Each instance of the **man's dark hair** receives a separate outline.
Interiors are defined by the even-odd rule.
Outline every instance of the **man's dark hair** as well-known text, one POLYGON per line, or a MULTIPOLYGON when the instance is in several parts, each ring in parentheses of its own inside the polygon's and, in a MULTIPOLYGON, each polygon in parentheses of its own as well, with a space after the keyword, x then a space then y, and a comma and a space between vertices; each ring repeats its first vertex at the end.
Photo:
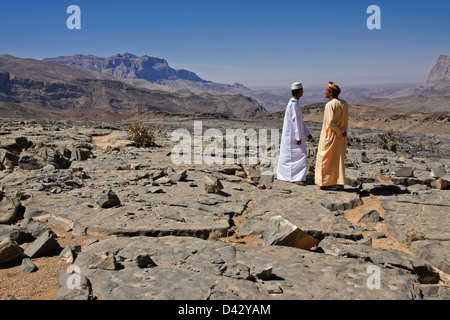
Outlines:
POLYGON ((297 97, 300 91, 304 90, 302 89, 294 89, 296 90, 292 90, 292 95, 293 97, 297 97))

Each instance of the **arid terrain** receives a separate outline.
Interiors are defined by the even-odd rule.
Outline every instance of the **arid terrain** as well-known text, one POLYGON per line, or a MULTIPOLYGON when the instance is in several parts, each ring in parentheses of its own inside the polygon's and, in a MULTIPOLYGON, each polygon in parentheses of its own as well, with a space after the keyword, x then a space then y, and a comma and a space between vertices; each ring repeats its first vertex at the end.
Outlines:
POLYGON ((450 128, 448 56, 441 55, 425 83, 415 86, 360 88, 343 88, 342 98, 350 103, 345 190, 322 191, 314 183, 315 161, 325 107, 323 89, 307 90, 301 100, 303 117, 314 138, 308 142, 308 184, 304 187, 275 179, 285 105, 291 92, 282 89, 255 91, 237 83, 231 85, 209 82, 186 70, 175 70, 163 59, 126 53, 107 57, 78 55, 36 60, 0 54, 0 299, 41 300, 346 300, 448 300, 450 296, 450 218, 450 128))
MULTIPOLYGON (((182 299, 205 300, 225 299, 272 300, 387 299, 398 300, 421 299, 449 300, 449 193, 450 139, 448 134, 388 131, 398 119, 379 122, 392 124, 370 129, 365 121, 353 122, 349 134, 349 148, 346 161, 346 185, 344 191, 321 191, 313 182, 315 155, 321 128, 320 113, 319 106, 304 114, 315 141, 308 141, 309 181, 305 187, 276 180, 276 176, 260 174, 274 161, 270 150, 276 150, 276 141, 268 140, 266 157, 260 153, 258 163, 217 163, 174 163, 174 154, 179 141, 171 139, 175 130, 184 129, 192 135, 190 146, 195 147, 194 126, 201 124, 203 139, 202 150, 212 146, 206 130, 213 129, 224 134, 227 129, 241 129, 244 136, 253 129, 260 135, 263 129, 281 131, 282 119, 228 119, 212 114, 169 115, 155 112, 140 115, 138 120, 154 130, 155 145, 148 147, 137 147, 129 138, 128 121, 114 122, 64 120, 3 119, 0 126, 1 186, 3 191, 0 209, 0 299, 94 299, 107 300, 182 299), (276 226, 293 225, 316 245, 301 249, 296 242, 267 243, 277 235, 291 231, 276 226), (373 282, 369 270, 379 270, 380 282, 373 282), (24 260, 31 261, 37 268, 26 269, 24 260)), ((434 131, 441 125, 446 133, 448 121, 435 122, 434 131)), ((197 151, 189 149, 193 160, 197 151)), ((212 154, 220 152, 220 143, 212 154)))

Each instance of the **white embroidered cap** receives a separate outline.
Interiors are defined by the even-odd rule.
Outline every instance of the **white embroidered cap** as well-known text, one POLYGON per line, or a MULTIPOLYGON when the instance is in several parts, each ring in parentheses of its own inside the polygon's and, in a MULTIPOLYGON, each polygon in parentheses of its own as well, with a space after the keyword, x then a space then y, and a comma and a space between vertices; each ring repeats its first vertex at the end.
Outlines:
POLYGON ((300 81, 293 83, 291 86, 291 90, 294 90, 303 89, 303 86, 301 81, 300 81))

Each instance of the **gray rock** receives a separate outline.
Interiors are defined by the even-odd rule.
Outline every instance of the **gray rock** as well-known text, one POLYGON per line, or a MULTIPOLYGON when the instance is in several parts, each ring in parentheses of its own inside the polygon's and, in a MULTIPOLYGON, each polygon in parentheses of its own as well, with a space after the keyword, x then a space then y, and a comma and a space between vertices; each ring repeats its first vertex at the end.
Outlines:
POLYGON ((101 207, 104 208, 109 208, 120 205, 122 203, 121 202, 118 196, 110 189, 104 191, 98 199, 96 203, 101 207))
POLYGON ((43 233, 46 229, 47 228, 43 225, 35 221, 31 218, 26 218, 22 220, 21 227, 31 234, 33 237, 37 237, 43 233))
POLYGON ((186 181, 188 175, 187 174, 187 170, 184 170, 178 173, 175 172, 170 175, 170 179, 173 181, 186 181))
POLYGON ((31 273, 37 271, 38 269, 38 268, 29 257, 26 257, 22 259, 22 261, 21 268, 23 272, 31 273))
POLYGON ((14 241, 19 244, 21 244, 34 241, 35 239, 30 232, 21 226, 15 226, 0 224, 0 241, 7 237, 11 238, 14 241))
POLYGON ((0 224, 10 224, 15 222, 23 218, 23 216, 25 209, 20 202, 20 201, 15 198, 6 195, 2 192, 0 195, 0 224))
POLYGON ((107 251, 103 252, 98 253, 100 254, 95 255, 91 255, 90 258, 88 266, 89 269, 113 270, 117 270, 117 261, 115 256, 112 252, 107 251))
POLYGON ((139 268, 146 268, 158 266, 156 264, 148 254, 143 254, 145 255, 140 255, 136 256, 133 260, 135 261, 139 268))
POLYGON ((414 177, 414 168, 410 167, 399 167, 395 168, 391 168, 390 172, 394 173, 397 177, 414 177))
POLYGON ((310 249, 318 243, 318 241, 281 216, 275 216, 270 219, 267 227, 263 234, 264 242, 265 246, 277 245, 294 247, 306 250, 310 249))
POLYGON ((25 248, 25 253, 28 257, 33 258, 57 254, 61 253, 61 248, 56 240, 56 236, 50 229, 46 229, 26 250, 25 248))
POLYGON ((4 168, 8 169, 12 169, 17 166, 18 166, 19 160, 19 156, 3 149, 0 149, 0 163, 3 164, 4 168))
POLYGON ((274 175, 270 174, 262 174, 259 179, 259 184, 263 185, 266 188, 268 188, 272 186, 274 179, 274 175))
POLYGON ((437 164, 431 167, 431 176, 437 179, 444 177, 446 174, 446 170, 443 164, 437 164))
POLYGON ((6 236, 0 243, 0 265, 19 261, 26 256, 24 253, 22 248, 10 238, 6 236))
POLYGON ((68 245, 60 252, 59 257, 59 261, 61 261, 65 262, 69 264, 72 264, 75 260, 76 255, 75 248, 69 245, 68 245))
POLYGON ((375 224, 379 222, 380 220, 380 215, 378 211, 376 210, 372 210, 364 212, 358 220, 358 223, 371 224, 375 224))
POLYGON ((256 269, 251 272, 251 273, 256 279, 265 280, 270 280, 270 279, 272 276, 272 266, 259 266, 254 268, 256 269))
POLYGON ((450 240, 444 241, 422 240, 412 242, 410 249, 418 256, 428 261, 432 264, 437 268, 443 271, 448 274, 450 274, 450 240))
POLYGON ((431 182, 431 186, 435 188, 440 190, 447 189, 449 185, 449 184, 448 180, 441 178, 440 178, 436 180, 431 182))
POLYGON ((222 182, 221 182, 219 178, 214 177, 210 176, 205 176, 204 179, 204 186, 207 193, 213 193, 218 194, 223 188, 222 182))
POLYGON ((55 300, 91 300, 91 286, 89 280, 83 275, 79 273, 75 272, 59 270, 58 273, 58 283, 60 287, 55 300))

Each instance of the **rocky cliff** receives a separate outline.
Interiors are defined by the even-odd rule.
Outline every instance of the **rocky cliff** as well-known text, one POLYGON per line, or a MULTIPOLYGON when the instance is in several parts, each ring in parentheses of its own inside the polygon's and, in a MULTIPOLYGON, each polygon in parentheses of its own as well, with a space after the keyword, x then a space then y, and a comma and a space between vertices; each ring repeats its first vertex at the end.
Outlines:
POLYGON ((427 80, 427 84, 428 83, 449 82, 450 84, 450 56, 442 55, 440 55, 437 61, 437 62, 430 72, 427 80))
POLYGON ((164 80, 175 80, 180 79, 203 83, 207 82, 199 77, 194 73, 183 69, 179 70, 171 68, 166 60, 145 55, 140 57, 130 53, 116 54, 110 57, 99 57, 92 55, 84 55, 78 54, 71 56, 66 56, 44 59, 44 61, 52 61, 67 65, 76 66, 86 69, 100 72, 112 75, 120 78, 143 79, 152 82, 160 83, 164 80))

